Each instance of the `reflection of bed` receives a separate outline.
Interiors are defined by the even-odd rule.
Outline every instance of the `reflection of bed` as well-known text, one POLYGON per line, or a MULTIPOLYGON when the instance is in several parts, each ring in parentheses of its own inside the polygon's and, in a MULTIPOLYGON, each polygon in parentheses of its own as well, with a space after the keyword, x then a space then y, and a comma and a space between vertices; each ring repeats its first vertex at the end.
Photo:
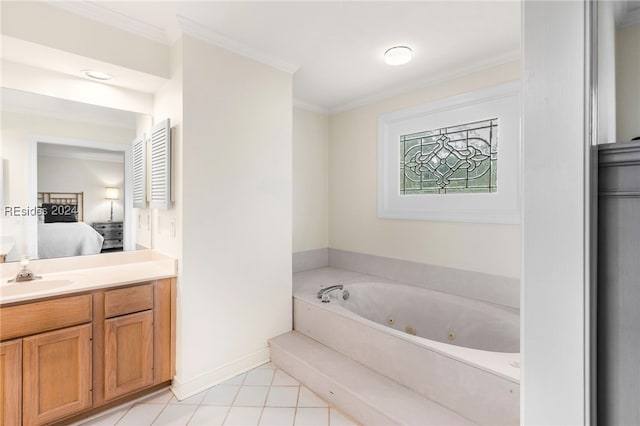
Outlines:
POLYGON ((41 259, 48 258, 95 254, 100 253, 103 243, 104 238, 90 226, 83 222, 61 222, 57 223, 40 223, 38 227, 38 257, 41 259))
POLYGON ((84 216, 83 193, 54 192, 38 192, 38 206, 46 207, 49 211, 53 210, 67 213, 73 209, 73 214, 66 214, 58 216, 47 215, 44 222, 38 223, 38 255, 39 259, 94 254, 101 253, 104 238, 90 226, 82 221, 84 216))
POLYGON ((45 204, 73 206, 77 209, 77 221, 83 222, 84 218, 84 192, 38 192, 38 206, 41 207, 45 204))

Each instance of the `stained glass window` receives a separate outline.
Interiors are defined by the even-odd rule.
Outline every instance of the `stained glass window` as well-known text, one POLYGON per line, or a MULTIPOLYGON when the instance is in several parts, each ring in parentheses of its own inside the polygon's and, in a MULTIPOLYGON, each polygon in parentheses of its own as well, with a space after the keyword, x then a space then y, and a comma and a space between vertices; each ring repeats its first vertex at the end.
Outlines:
POLYGON ((400 191, 401 195, 416 194, 486 193, 497 192, 498 130, 498 118, 485 120, 425 131, 400 136, 400 191))

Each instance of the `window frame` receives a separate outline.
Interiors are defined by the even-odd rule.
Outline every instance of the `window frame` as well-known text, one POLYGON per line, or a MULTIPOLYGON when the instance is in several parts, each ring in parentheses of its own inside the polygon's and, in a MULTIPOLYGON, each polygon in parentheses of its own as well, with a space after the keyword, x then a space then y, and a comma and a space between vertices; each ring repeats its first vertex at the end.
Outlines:
POLYGON ((384 114, 378 120, 378 217, 384 219, 402 219, 459 222, 520 224, 521 160, 520 113, 521 108, 520 91, 520 80, 450 97, 429 103, 384 114), (495 116, 499 119, 498 134, 498 158, 497 191, 490 193, 400 194, 400 136, 448 126, 487 119, 495 116))

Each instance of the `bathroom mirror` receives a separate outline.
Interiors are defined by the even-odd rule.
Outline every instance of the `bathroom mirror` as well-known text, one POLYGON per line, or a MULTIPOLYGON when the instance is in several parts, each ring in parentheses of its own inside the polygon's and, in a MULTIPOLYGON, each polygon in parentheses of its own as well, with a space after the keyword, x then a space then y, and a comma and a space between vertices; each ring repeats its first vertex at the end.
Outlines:
POLYGON ((2 109, 2 144, 0 150, 3 166, 3 211, 0 232, 1 248, 7 262, 20 260, 23 255, 36 259, 53 258, 148 248, 151 233, 148 209, 134 209, 132 202, 132 143, 152 120, 146 115, 76 102, 2 87, 0 94, 2 109))

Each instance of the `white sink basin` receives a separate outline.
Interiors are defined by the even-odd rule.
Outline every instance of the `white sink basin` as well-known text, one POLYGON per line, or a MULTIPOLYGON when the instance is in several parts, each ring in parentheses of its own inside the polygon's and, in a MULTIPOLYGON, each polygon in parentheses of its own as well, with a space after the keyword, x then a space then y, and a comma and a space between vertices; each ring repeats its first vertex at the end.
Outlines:
POLYGON ((26 294, 36 293, 61 288, 63 288, 72 284, 72 280, 58 279, 36 279, 36 280, 14 283, 0 285, 0 297, 11 297, 26 294))

